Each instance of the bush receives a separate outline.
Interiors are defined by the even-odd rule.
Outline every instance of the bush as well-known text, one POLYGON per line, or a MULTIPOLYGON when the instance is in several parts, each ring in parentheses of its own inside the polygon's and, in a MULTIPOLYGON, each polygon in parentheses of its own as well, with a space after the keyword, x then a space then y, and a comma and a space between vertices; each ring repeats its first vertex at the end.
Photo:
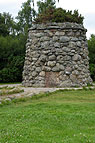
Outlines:
POLYGON ((92 79, 95 81, 95 35, 92 34, 89 40, 88 41, 89 56, 90 60, 89 63, 90 61, 90 70, 92 79))
POLYGON ((0 71, 0 82, 21 82, 22 80, 22 73, 24 61, 24 57, 16 56, 17 57, 13 57, 12 56, 11 61, 9 65, 9 61, 6 67, 1 70, 0 71))
POLYGON ((14 37, 14 38, 10 36, 5 37, 1 36, 0 39, 0 82, 18 82, 22 81, 22 73, 24 61, 25 51, 25 44, 26 40, 24 39, 25 37, 20 35, 20 37, 14 37))
POLYGON ((83 19, 85 18, 81 16, 78 12, 78 10, 75 10, 73 14, 73 12, 68 10, 68 11, 65 10, 61 8, 53 8, 49 7, 49 9, 48 7, 44 13, 37 14, 39 15, 34 19, 34 23, 41 23, 54 22, 58 22, 56 23, 61 22, 72 22, 76 23, 83 24, 83 19))
POLYGON ((91 76, 94 82, 95 80, 95 64, 90 64, 90 70, 91 76))

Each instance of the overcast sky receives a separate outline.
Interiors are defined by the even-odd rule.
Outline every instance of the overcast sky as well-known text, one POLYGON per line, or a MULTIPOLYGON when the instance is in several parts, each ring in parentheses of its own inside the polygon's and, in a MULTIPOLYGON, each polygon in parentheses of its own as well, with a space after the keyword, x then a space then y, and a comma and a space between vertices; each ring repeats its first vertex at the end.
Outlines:
MULTIPOLYGON (((57 3, 57 7, 61 7, 68 10, 73 10, 78 9, 79 13, 83 15, 85 17, 84 21, 84 25, 87 30, 88 30, 87 35, 88 39, 90 36, 90 34, 95 34, 95 0, 58 0, 61 2, 57 3)), ((0 13, 7 12, 8 12, 14 16, 14 17, 17 16, 18 11, 22 8, 21 7, 22 3, 28 1, 26 0, 0 0, 0 13)))

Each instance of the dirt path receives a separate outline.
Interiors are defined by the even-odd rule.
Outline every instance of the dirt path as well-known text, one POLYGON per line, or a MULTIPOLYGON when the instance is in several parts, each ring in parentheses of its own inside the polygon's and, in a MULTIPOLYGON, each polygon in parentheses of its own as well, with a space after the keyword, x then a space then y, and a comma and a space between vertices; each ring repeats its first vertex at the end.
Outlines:
MULTIPOLYGON (((8 98, 11 97, 9 98, 16 97, 27 96, 31 96, 35 94, 43 93, 48 92, 53 92, 60 89, 66 89, 64 88, 38 88, 28 87, 24 87, 20 84, 3 84, 5 85, 0 85, 0 88, 6 87, 11 88, 9 87, 13 88, 11 87, 16 88, 18 88, 22 90, 23 90, 25 91, 20 93, 9 95, 1 96, 0 98, 6 98, 4 97, 8 98)), ((70 89, 69 87, 68 89, 70 89)))
POLYGON ((24 92, 22 92, 15 94, 8 95, 2 96, 0 96, 0 100, 2 100, 4 98, 10 98, 11 99, 16 97, 17 98, 24 96, 27 96, 25 97, 30 96, 34 96, 32 95, 42 93, 49 92, 53 92, 60 89, 73 89, 77 90, 78 89, 82 89, 82 87, 76 88, 38 88, 28 87, 24 87, 20 84, 2 84, 4 85, 0 85, 0 88, 7 87, 11 88, 9 87, 13 88, 17 89, 17 88, 21 90, 24 90, 24 92))

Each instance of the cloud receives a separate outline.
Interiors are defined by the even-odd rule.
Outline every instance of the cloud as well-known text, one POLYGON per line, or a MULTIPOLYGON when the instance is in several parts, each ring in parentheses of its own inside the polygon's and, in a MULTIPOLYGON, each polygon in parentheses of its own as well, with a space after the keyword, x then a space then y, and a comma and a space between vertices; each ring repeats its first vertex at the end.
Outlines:
POLYGON ((95 13, 89 13, 85 14, 86 27, 87 26, 89 28, 95 28, 95 13))
POLYGON ((88 13, 84 15, 85 19, 84 20, 84 27, 88 30, 87 33, 87 38, 89 38, 91 34, 95 34, 95 12, 93 13, 88 13))
POLYGON ((69 10, 73 10, 78 9, 80 13, 84 13, 83 14, 87 13, 91 13, 95 12, 95 0, 90 0, 92 1, 88 0, 60 0, 58 4, 57 2, 57 6, 60 7, 61 7, 68 10, 69 8, 69 10))
POLYGON ((24 1, 26 0, 18 0, 20 1, 16 0, 6 0, 8 1, 4 0, 2 1, 0 1, 0 6, 2 4, 6 5, 11 3, 12 4, 16 3, 14 4, 18 3, 26 2, 24 1))
POLYGON ((2 1, 0 1, 0 13, 7 12, 8 12, 14 16, 14 17, 18 15, 17 14, 20 9, 23 2, 25 2, 25 0, 18 0, 20 1, 14 0, 6 0, 8 1, 4 0, 2 1))

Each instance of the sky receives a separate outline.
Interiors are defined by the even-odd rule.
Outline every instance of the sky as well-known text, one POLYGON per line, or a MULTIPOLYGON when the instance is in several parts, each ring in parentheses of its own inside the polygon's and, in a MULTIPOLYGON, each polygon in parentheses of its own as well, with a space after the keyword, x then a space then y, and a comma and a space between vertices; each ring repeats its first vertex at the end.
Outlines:
MULTIPOLYGON (((59 4, 58 2, 56 3, 57 7, 59 7, 63 8, 67 10, 71 10, 74 11, 75 9, 79 11, 80 15, 81 13, 83 17, 84 16, 85 20, 84 18, 84 26, 87 30, 87 38, 89 39, 91 34, 95 34, 95 0, 59 0, 59 4)), ((10 12, 8 13, 12 14, 13 17, 16 17, 18 13, 19 10, 21 10, 21 7, 22 3, 26 2, 28 0, 0 0, 0 13, 6 12, 10 12)), ((35 0, 36 3, 37 0, 35 0)))

